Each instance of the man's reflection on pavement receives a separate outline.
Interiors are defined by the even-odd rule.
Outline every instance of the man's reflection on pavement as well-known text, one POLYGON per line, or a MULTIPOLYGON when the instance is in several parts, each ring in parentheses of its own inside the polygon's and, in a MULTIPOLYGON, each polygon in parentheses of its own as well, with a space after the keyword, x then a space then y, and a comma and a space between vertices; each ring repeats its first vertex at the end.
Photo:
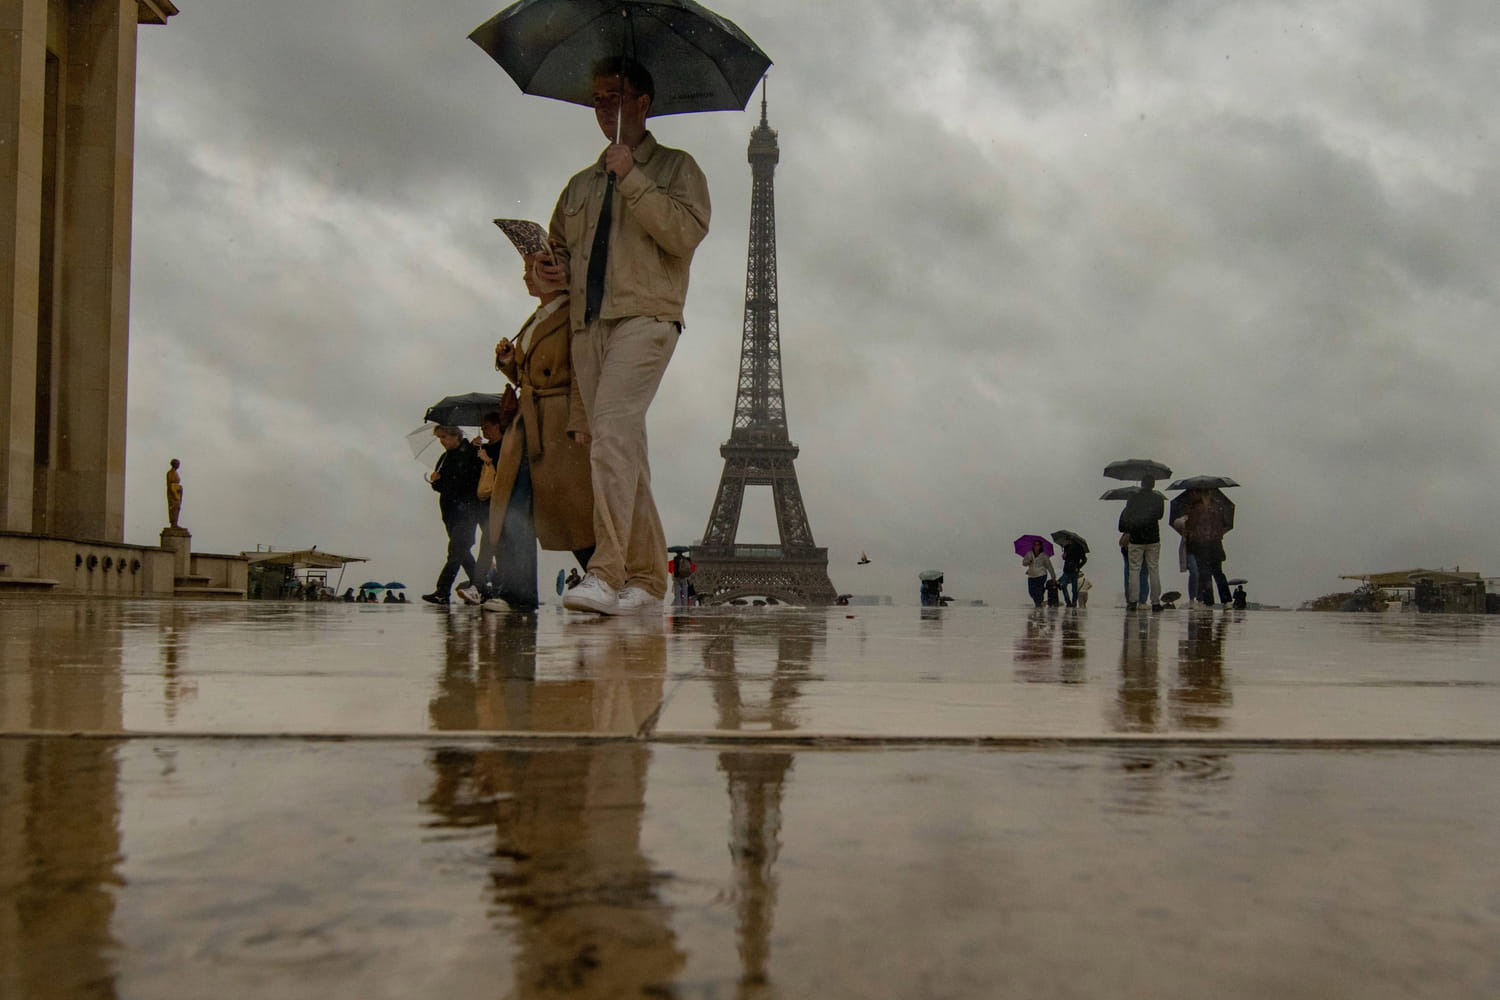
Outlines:
MULTIPOLYGON (((672 874, 652 868, 640 841, 652 746, 633 740, 584 745, 564 739, 492 750, 440 749, 431 754, 432 790, 424 802, 440 828, 494 827, 493 846, 480 858, 502 932, 516 938, 514 995, 525 998, 567 995, 577 997, 670 996, 685 961, 659 888, 672 874)), ((535 615, 489 615, 463 622, 453 615, 443 672, 429 710, 437 728, 636 734, 659 704, 665 668, 665 638, 638 622, 604 618, 567 633, 575 654, 551 674, 538 668, 535 615)))
POLYGON ((443 667, 428 709, 434 728, 445 731, 538 732, 617 735, 643 732, 661 704, 665 683, 666 639, 659 624, 620 618, 589 619, 569 623, 563 648, 552 650, 544 664, 538 649, 538 622, 535 612, 475 615, 451 614, 444 635, 443 667))

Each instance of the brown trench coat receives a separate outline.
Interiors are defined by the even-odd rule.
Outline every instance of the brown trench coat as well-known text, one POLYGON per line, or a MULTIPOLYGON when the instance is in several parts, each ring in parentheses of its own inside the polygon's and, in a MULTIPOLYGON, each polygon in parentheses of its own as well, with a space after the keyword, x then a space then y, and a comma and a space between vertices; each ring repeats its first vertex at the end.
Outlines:
POLYGON ((587 420, 579 391, 573 379, 568 308, 566 302, 543 321, 523 356, 517 335, 515 358, 500 370, 516 386, 520 411, 502 439, 490 509, 490 537, 499 544, 504 515, 524 451, 528 456, 533 495, 534 522, 537 539, 544 550, 573 551, 594 545, 592 491, 588 446, 571 440, 570 432, 587 432, 587 420))

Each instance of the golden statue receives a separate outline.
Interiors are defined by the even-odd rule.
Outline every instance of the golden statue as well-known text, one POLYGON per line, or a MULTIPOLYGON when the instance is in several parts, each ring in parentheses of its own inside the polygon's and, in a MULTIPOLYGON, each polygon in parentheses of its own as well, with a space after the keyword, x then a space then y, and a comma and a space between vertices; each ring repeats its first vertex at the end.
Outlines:
POLYGON ((166 474, 166 493, 170 527, 177 528, 183 497, 183 489, 179 472, 180 462, 175 458, 170 461, 170 467, 166 474))

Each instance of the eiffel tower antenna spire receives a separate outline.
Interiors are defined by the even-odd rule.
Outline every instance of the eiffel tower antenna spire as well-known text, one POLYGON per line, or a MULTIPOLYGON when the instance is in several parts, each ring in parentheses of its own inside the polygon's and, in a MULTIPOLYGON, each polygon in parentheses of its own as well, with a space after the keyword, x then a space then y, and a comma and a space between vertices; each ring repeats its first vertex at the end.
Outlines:
POLYGON ((766 94, 763 85, 761 122, 751 131, 747 154, 753 175, 744 318, 739 377, 730 438, 720 449, 725 463, 715 501, 702 540, 694 553, 698 568, 694 586, 707 603, 719 603, 743 596, 762 596, 802 605, 830 604, 837 597, 827 572, 827 550, 816 546, 801 497, 794 462, 800 451, 789 437, 783 390, 778 311, 774 193, 774 171, 779 158, 778 136, 768 123, 766 94), (772 490, 779 537, 778 545, 737 544, 737 536, 746 486, 769 486, 772 490))

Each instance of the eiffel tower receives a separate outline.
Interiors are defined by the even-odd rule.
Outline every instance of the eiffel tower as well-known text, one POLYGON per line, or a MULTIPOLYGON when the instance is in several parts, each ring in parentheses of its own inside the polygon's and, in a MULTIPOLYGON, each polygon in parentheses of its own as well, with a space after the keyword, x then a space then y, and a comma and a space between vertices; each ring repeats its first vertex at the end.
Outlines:
POLYGON ((797 605, 828 605, 837 597, 827 571, 827 550, 815 545, 793 466, 800 449, 789 439, 783 391, 777 308, 777 279, 773 172, 780 157, 776 131, 768 125, 764 91, 761 121, 750 134, 748 157, 752 170, 752 194, 742 346, 737 396, 730 439, 720 448, 725 464, 706 530, 693 554, 698 567, 693 583, 704 603, 716 604, 747 596, 762 596, 797 605), (746 486, 771 486, 779 536, 779 545, 736 543, 746 486))

